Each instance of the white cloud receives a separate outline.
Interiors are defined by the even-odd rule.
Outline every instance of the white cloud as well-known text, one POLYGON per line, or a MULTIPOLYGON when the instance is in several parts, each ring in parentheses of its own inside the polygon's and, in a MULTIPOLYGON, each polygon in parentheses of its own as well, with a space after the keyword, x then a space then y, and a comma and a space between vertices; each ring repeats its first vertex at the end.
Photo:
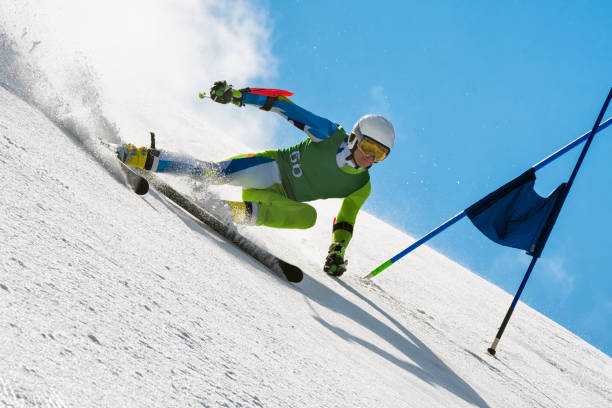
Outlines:
POLYGON ((570 273, 566 268, 564 259, 557 257, 543 257, 538 262, 538 273, 544 275, 549 280, 551 284, 555 285, 558 291, 564 296, 568 296, 574 289, 575 276, 570 273))
POLYGON ((508 265, 516 266, 516 276, 518 276, 525 271, 529 264, 530 258, 520 251, 508 248, 501 251, 499 255, 494 258, 487 272, 482 275, 493 280, 503 279, 505 275, 507 281, 508 280, 512 279, 512 283, 515 279, 514 276, 507 276, 508 272, 508 265))
MULTIPOLYGON (((483 274, 484 277, 499 282, 503 285, 506 284, 511 287, 510 292, 517 288, 531 260, 530 256, 526 255, 524 251, 509 248, 504 250, 493 260, 488 273, 483 274), (513 265, 510 273, 508 265, 513 265)), ((544 283, 551 288, 550 293, 554 293, 565 298, 573 292, 576 277, 568 271, 563 258, 542 256, 537 262, 531 280, 537 279, 544 283)))
POLYGON ((109 120, 120 127, 124 138, 137 133, 146 134, 145 126, 163 126, 163 114, 187 110, 194 112, 219 133, 260 144, 272 139, 272 115, 263 115, 259 112, 246 113, 198 100, 197 93, 210 87, 215 80, 226 79, 237 86, 257 86, 256 78, 271 79, 277 74, 277 64, 271 52, 270 37, 271 27, 265 13, 246 1, 219 2, 212 0, 115 0, 98 1, 58 0, 50 2, 27 0, 6 0, 0 12, 0 23, 18 59, 17 70, 31 70, 25 82, 20 84, 39 105, 54 105, 48 110, 69 109, 72 116, 90 106, 93 98, 104 107, 109 120), (61 102, 43 97, 53 92, 61 97, 61 102))

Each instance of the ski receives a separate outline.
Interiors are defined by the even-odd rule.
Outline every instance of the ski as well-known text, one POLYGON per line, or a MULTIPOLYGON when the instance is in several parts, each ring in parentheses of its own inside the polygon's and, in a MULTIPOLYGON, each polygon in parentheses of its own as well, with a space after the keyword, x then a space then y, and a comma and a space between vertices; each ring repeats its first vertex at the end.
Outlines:
POLYGON ((149 190, 149 184, 147 180, 143 177, 135 173, 130 167, 119 161, 121 170, 124 177, 126 183, 136 194, 141 195, 145 195, 149 190))
MULTIPOLYGON (((149 190, 149 184, 147 180, 140 175, 135 173, 132 168, 123 163, 122 161, 117 158, 125 183, 138 195, 145 195, 149 190)), ((109 143, 101 139, 99 139, 100 144, 111 152, 116 156, 118 144, 109 143)))
POLYGON ((290 282, 297 283, 303 279, 303 272, 300 268, 281 259, 270 253, 239 233, 233 224, 227 224, 219 220, 210 212, 203 207, 198 205, 181 193, 176 190, 154 174, 145 170, 138 168, 134 168, 133 171, 142 177, 146 177, 150 185, 159 193, 167 198, 173 203, 191 216, 201 224, 205 225, 266 267, 279 276, 290 282))

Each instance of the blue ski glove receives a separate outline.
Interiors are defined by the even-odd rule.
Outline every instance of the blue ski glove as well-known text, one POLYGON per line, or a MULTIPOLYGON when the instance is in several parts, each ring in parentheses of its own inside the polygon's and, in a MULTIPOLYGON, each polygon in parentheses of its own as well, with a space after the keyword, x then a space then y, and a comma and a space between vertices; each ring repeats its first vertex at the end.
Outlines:
POLYGON ((213 101, 223 104, 231 103, 236 105, 240 107, 244 106, 243 99, 243 91, 245 91, 249 88, 247 88, 240 90, 234 90, 231 84, 229 84, 225 81, 216 81, 210 91, 210 96, 213 101))
POLYGON ((324 267, 324 271, 330 275, 335 276, 340 276, 346 271, 346 267, 348 263, 344 258, 345 247, 343 243, 333 242, 329 248, 324 267))

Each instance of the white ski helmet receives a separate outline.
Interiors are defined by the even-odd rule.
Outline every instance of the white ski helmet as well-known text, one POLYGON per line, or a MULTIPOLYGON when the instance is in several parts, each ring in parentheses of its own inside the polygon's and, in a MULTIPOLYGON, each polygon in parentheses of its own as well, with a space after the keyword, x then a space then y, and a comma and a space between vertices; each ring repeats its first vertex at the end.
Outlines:
POLYGON ((352 130, 349 140, 349 147, 353 153, 358 142, 362 140, 365 136, 377 142, 391 150, 393 147, 395 139, 395 134, 393 126, 389 120, 380 115, 368 114, 359 119, 355 124, 352 130))

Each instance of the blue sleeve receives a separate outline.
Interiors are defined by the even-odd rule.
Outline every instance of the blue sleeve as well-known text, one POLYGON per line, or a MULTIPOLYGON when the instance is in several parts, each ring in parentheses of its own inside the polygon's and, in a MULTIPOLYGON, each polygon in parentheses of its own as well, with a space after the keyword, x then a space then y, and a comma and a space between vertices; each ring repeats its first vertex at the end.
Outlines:
MULTIPOLYGON (((285 98, 275 101, 270 110, 282 116, 304 132, 315 142, 319 142, 328 138, 337 130, 337 125, 327 119, 318 116, 304 109, 285 98)), ((266 103, 268 96, 246 93, 243 98, 244 105, 252 105, 258 107, 262 107, 266 103)))

